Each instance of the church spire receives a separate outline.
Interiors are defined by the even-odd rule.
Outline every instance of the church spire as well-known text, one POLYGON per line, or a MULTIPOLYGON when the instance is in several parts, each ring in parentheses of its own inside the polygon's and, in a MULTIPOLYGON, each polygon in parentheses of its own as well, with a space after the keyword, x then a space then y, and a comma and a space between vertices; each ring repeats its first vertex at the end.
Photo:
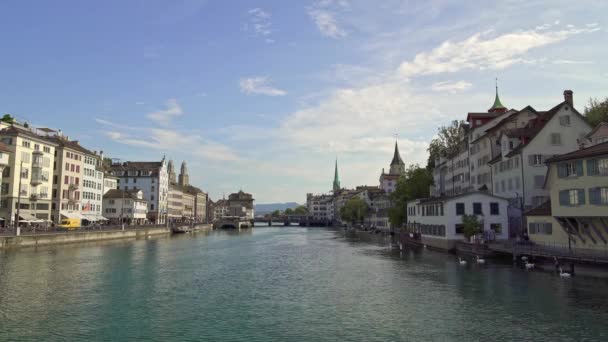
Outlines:
POLYGON ((339 190, 340 190, 340 182, 339 178, 338 169, 337 159, 336 157, 335 165, 335 169, 333 185, 333 191, 335 192, 339 190))
POLYGON ((399 175, 404 174, 405 172, 405 164, 401 158, 398 147, 398 143, 396 140, 395 143, 394 155, 390 165, 390 174, 399 175))
POLYGON ((500 100, 498 92, 498 85, 497 83, 498 81, 496 77, 496 89, 495 100, 493 106, 487 111, 490 112, 496 112, 496 111, 500 112, 504 112, 506 109, 506 107, 504 107, 500 100))

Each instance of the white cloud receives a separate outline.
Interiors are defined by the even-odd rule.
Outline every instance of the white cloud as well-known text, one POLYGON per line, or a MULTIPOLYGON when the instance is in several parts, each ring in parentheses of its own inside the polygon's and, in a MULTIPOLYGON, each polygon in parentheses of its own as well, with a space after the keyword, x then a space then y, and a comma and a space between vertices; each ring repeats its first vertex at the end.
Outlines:
POLYGON ((430 51, 417 54, 413 60, 404 62, 400 65, 399 70, 401 75, 408 78, 423 75, 450 73, 467 70, 502 69, 517 63, 530 62, 523 58, 530 50, 559 42, 578 34, 597 31, 599 27, 583 28, 569 27, 565 29, 551 31, 546 28, 508 33, 493 37, 489 37, 489 32, 475 34, 467 39, 455 42, 447 41, 430 51))
POLYGON ((270 44, 275 42, 274 38, 270 38, 273 32, 271 19, 272 17, 271 13, 264 10, 260 8, 253 8, 248 11, 249 17, 248 22, 245 26, 245 30, 250 30, 254 32, 255 36, 260 37, 265 37, 264 40, 265 42, 270 44))
POLYGON ((288 93, 284 90, 274 87, 270 85, 270 81, 268 77, 252 77, 250 78, 243 78, 239 80, 239 86, 242 93, 249 94, 258 94, 272 96, 283 96, 288 93))
POLYGON ((335 11, 349 9, 349 2, 345 0, 319 0, 308 9, 308 14, 314 22, 322 35, 333 38, 341 38, 347 36, 347 32, 339 26, 335 16, 335 11))
POLYGON ((593 64, 593 62, 591 61, 581 61, 573 60, 561 59, 557 59, 559 60, 555 60, 551 63, 556 64, 593 64))
POLYGON ((468 82, 460 80, 462 81, 446 81, 434 83, 431 87, 432 90, 438 92, 447 92, 453 94, 465 91, 471 88, 472 84, 468 82))
POLYGON ((175 98, 172 98, 166 101, 166 109, 153 112, 146 114, 148 118, 161 125, 166 125, 176 118, 182 115, 183 112, 181 107, 175 98))

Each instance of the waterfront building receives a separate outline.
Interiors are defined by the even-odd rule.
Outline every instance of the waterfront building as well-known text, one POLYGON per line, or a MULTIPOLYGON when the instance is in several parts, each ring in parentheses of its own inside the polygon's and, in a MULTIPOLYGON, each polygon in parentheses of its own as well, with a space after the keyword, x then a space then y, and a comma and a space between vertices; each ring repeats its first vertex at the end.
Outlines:
POLYGON ((345 225, 348 223, 342 220, 341 215, 341 210, 345 205, 347 201, 357 194, 358 190, 346 189, 342 189, 333 195, 333 222, 341 225, 345 225))
POLYGON ((143 197, 146 201, 148 205, 148 222, 164 224, 168 214, 169 178, 167 170, 167 164, 164 157, 160 162, 133 162, 131 161, 122 163, 118 162, 112 163, 109 173, 118 178, 118 189, 125 190, 140 189, 143 193, 143 197))
POLYGON ((388 210, 391 206, 391 202, 388 194, 383 190, 378 187, 360 186, 355 189, 359 192, 356 195, 364 201, 368 206, 369 210, 364 222, 369 227, 388 230, 391 226, 388 214, 388 210))
POLYGON ((329 222, 334 221, 334 210, 333 212, 334 204, 334 195, 313 195, 312 193, 308 193, 306 206, 309 214, 314 222, 329 222))
POLYGON ((189 177, 186 162, 182 161, 179 177, 176 177, 173 160, 169 160, 167 169, 170 183, 169 188, 169 202, 168 204, 170 220, 175 221, 193 220, 199 222, 205 222, 207 219, 207 194, 200 189, 189 184, 189 177))
POLYGON ((495 195, 511 199, 512 206, 519 208, 530 209, 548 201, 549 192, 544 187, 547 168, 545 161, 549 158, 577 150, 580 143, 591 130, 587 122, 573 106, 572 92, 567 89, 564 93, 564 101, 554 107, 548 111, 540 113, 528 106, 513 117, 524 116, 532 119, 528 121, 520 120, 521 126, 515 128, 503 129, 497 140, 500 144, 500 152, 491 162, 492 175, 495 195))
POLYGON ((173 222, 181 221, 183 216, 184 203, 183 199, 184 195, 182 190, 180 186, 174 183, 169 185, 168 198, 168 221, 173 222))
POLYGON ((45 139, 35 132, 36 130, 17 125, 12 125, 0 131, 0 140, 10 152, 8 154, 8 164, 3 168, 0 205, 0 217, 4 218, 10 225, 15 224, 17 211, 17 203, 20 203, 19 216, 19 222, 48 222, 51 218, 51 202, 52 174, 56 144, 45 139))
MULTIPOLYGON (((2 178, 4 171, 5 168, 9 166, 10 160, 11 149, 5 144, 1 142, 0 143, 0 184, 2 184, 2 178)), ((6 221, 8 220, 3 217, 1 217, 0 224, 0 226, 5 226, 9 223, 6 221)), ((4 191, 4 187, 2 187, 2 193, 0 193, 0 196, 5 195, 3 191, 4 191)))
POLYGON ((103 178, 103 194, 107 193, 110 190, 119 188, 118 187, 118 178, 107 172, 105 172, 103 178))
POLYGON ((239 192, 230 194, 227 203, 228 208, 229 212, 229 216, 236 216, 243 217, 249 220, 253 220, 255 215, 254 210, 253 204, 254 200, 251 194, 243 192, 241 189, 239 192))
POLYGON ((453 196, 433 197, 422 199, 418 199, 407 202, 407 218, 406 231, 411 234, 419 234, 421 243, 433 247, 445 250, 450 250, 454 249, 458 241, 464 241, 464 228, 462 220, 463 215, 476 215, 482 227, 482 236, 485 241, 492 240, 502 240, 508 238, 508 223, 507 212, 508 200, 483 192, 471 192, 453 196))
POLYGON ((148 203, 144 198, 144 194, 142 190, 136 188, 127 190, 121 189, 112 189, 107 191, 103 196, 104 217, 108 219, 111 224, 119 224, 123 223, 129 225, 138 225, 145 224, 148 220, 148 203))
POLYGON ((184 192, 192 196, 193 196, 194 200, 193 217, 195 221, 200 222, 207 222, 207 200, 208 196, 205 192, 198 188, 191 185, 189 185, 184 188, 184 192))
POLYGON ((390 165, 389 173, 385 173, 384 167, 379 179, 380 187, 383 190, 387 193, 392 193, 396 188, 397 183, 400 177, 405 174, 405 164, 401 158, 398 147, 398 144, 396 140, 395 145, 393 158, 390 165))
POLYGON ((548 168, 545 190, 549 191, 550 200, 542 205, 527 212, 527 222, 528 234, 531 240, 536 243, 575 249, 597 249, 605 251, 608 239, 608 142, 603 142, 592 146, 545 160, 548 168))
POLYGON ((216 202, 212 204, 213 212, 213 217, 212 221, 220 219, 225 217, 228 216, 228 207, 229 209, 228 201, 225 199, 221 199, 216 201, 216 202))

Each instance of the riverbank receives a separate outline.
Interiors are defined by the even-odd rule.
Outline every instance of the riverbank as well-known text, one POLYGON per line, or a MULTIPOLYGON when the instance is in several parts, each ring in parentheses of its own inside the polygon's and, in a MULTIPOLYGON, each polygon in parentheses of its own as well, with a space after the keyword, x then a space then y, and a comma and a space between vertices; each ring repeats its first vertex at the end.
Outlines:
MULTIPOLYGON (((66 244, 88 242, 123 239, 145 239, 151 236, 171 234, 171 229, 166 227, 128 227, 123 230, 118 229, 114 230, 91 230, 67 232, 24 234, 19 236, 11 235, 0 236, 0 249, 9 249, 33 247, 66 244)), ((212 229, 212 225, 208 224, 201 224, 196 226, 202 230, 208 230, 212 229)))

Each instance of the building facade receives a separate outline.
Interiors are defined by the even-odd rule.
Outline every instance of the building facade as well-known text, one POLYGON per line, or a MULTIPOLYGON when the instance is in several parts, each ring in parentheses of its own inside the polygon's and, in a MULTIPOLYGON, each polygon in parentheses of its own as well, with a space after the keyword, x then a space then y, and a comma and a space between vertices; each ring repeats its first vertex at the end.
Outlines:
POLYGON ((143 191, 138 189, 122 190, 124 189, 111 189, 104 194, 103 199, 104 216, 108 219, 110 224, 141 225, 147 223, 148 211, 148 204, 144 197, 143 191))
POLYGON ((389 173, 385 173, 383 168, 379 179, 380 189, 384 190, 387 193, 391 193, 395 191, 399 178, 405 174, 405 164, 401 158, 399 151, 397 142, 395 142, 394 153, 393 158, 390 165, 389 173))

